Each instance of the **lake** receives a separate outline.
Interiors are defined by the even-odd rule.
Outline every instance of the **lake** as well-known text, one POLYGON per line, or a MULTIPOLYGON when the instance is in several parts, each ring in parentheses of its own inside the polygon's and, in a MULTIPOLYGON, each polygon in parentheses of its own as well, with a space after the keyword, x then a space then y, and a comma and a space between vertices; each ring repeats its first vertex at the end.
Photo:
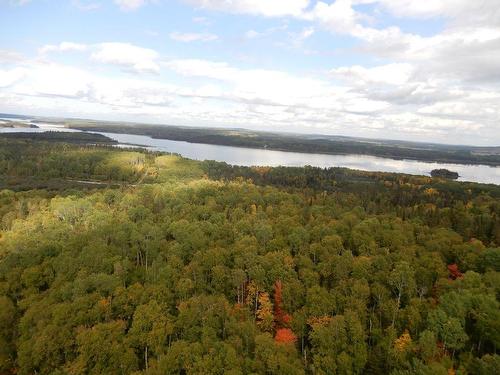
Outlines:
MULTIPOLYGON (((458 172, 460 176, 459 181, 468 181, 486 183, 500 184, 500 168, 483 165, 473 165, 424 162, 404 159, 400 160, 362 155, 335 155, 289 152, 204 144, 191 143, 180 141, 174 141, 162 139, 154 139, 148 136, 109 133, 105 132, 96 132, 118 141, 120 145, 139 145, 150 150, 177 153, 187 158, 198 160, 213 160, 225 162, 229 164, 247 166, 303 166, 307 165, 319 167, 341 167, 369 171, 392 172, 429 176, 432 169, 443 168, 458 172)), ((65 131, 78 132, 78 130, 70 129, 57 125, 36 123, 41 128, 0 128, 0 132, 28 132, 65 131)))

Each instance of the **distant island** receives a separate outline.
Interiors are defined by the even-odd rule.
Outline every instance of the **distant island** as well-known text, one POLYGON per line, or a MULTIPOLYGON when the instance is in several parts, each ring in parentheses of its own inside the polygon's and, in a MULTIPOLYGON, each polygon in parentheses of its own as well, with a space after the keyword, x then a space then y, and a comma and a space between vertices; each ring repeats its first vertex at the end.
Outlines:
POLYGON ((448 179, 455 180, 459 178, 459 174, 457 172, 451 171, 447 169, 435 169, 431 171, 431 175, 432 177, 436 177, 448 179))

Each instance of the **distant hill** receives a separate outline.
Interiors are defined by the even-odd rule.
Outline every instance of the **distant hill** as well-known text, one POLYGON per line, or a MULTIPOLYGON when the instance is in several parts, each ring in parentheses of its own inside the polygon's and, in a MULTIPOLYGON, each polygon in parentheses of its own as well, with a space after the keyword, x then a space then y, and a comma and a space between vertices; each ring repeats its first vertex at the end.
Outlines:
POLYGON ((0 138, 31 140, 72 143, 75 144, 87 144, 91 143, 108 144, 114 144, 118 142, 101 134, 89 133, 81 133, 77 132, 73 133, 67 132, 54 132, 32 133, 14 132, 16 133, 0 133, 0 138))
MULTIPOLYGON (((407 141, 374 139, 329 135, 286 133, 277 133, 236 128, 208 128, 166 125, 156 125, 126 122, 38 117, 31 117, 34 123, 41 122, 49 122, 84 131, 106 132, 124 134, 146 135, 153 138, 187 142, 284 151, 341 155, 354 154, 367 155, 387 158, 416 160, 430 162, 465 164, 480 164, 494 166, 500 166, 500 147, 485 147, 461 145, 448 145, 433 143, 423 143, 407 141)), ((0 114, 0 116, 10 116, 22 118, 29 118, 24 116, 0 114)))
POLYGON ((481 164, 493 166, 500 166, 500 147, 488 147, 444 145, 429 143, 421 143, 391 140, 375 140, 349 137, 308 135, 287 133, 287 134, 237 129, 201 128, 164 125, 155 125, 124 123, 78 120, 66 120, 65 125, 71 128, 87 131, 95 131, 128 134, 145 135, 154 138, 197 143, 297 152, 341 155, 352 154, 368 155, 388 158, 417 160, 431 162, 466 164, 481 164))

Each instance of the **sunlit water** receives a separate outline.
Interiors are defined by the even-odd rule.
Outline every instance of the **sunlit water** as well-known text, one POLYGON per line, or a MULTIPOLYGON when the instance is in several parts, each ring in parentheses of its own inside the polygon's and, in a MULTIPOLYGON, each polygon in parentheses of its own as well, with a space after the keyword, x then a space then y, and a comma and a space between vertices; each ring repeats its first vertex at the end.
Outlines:
MULTIPOLYGON (((151 150, 177 153, 191 159, 200 160, 213 160, 225 162, 229 164, 247 166, 303 166, 307 165, 319 167, 343 167, 360 170, 403 173, 418 175, 429 175, 431 170, 439 168, 445 168, 459 173, 461 181, 467 181, 500 184, 500 168, 481 165, 450 164, 426 162, 410 160, 400 160, 362 155, 332 155, 290 152, 245 148, 184 142, 161 139, 154 139, 148 136, 125 134, 119 134, 102 132, 102 134, 117 141, 122 145, 139 145, 151 150)), ((68 129, 58 125, 37 123, 38 128, 0 128, 0 132, 28 132, 65 131, 78 132, 78 130, 68 129)))

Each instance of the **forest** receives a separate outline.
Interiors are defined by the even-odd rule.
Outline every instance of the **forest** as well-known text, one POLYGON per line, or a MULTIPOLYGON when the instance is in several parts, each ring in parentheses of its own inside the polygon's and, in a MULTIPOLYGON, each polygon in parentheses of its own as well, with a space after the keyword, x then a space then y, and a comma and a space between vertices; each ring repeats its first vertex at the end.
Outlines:
POLYGON ((212 161, 198 162, 170 154, 38 138, 0 137, 0 374, 145 374, 214 374, 324 375, 379 374, 402 375, 497 374, 500 367, 500 186, 458 182, 422 176, 355 171, 342 168, 238 167, 212 161))

